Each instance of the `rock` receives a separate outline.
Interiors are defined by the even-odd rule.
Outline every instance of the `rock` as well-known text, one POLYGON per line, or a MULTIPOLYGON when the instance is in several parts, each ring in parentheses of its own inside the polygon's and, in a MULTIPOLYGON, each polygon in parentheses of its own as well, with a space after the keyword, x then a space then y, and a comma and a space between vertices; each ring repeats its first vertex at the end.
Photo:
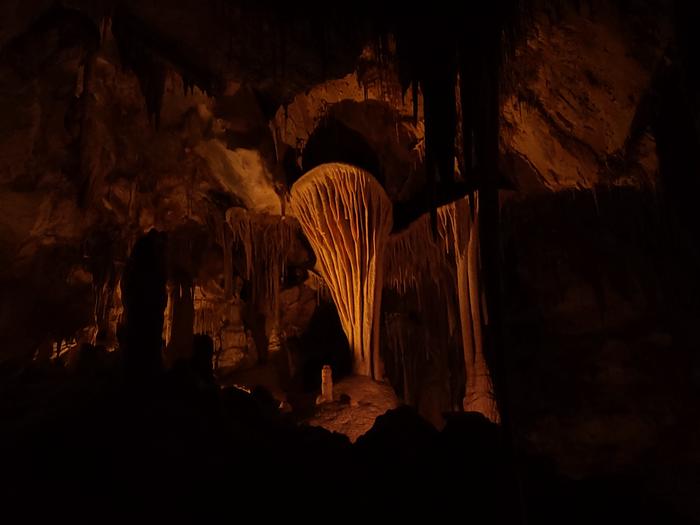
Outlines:
POLYGON ((591 188, 600 183, 638 186, 656 180, 657 163, 654 137, 644 133, 633 139, 634 121, 651 83, 653 73, 669 37, 668 20, 661 16, 653 22, 647 20, 632 28, 627 21, 630 17, 645 17, 644 13, 616 13, 614 8, 605 8, 594 18, 587 13, 564 9, 560 20, 552 21, 543 16, 537 17, 534 29, 526 42, 517 49, 514 64, 514 89, 501 105, 504 128, 502 143, 506 163, 517 187, 524 191, 561 190, 573 188, 591 188), (656 35, 650 35, 652 27, 656 28, 656 35))
POLYGON ((364 376, 353 376, 342 379, 334 385, 334 398, 339 401, 327 402, 317 405, 315 414, 306 421, 309 425, 322 427, 328 430, 346 435, 353 442, 370 429, 374 423, 377 417, 398 406, 398 401, 391 387, 385 384, 376 382, 364 376), (339 399, 345 397, 351 399, 349 404, 339 399))
POLYGON ((222 329, 221 335, 222 341, 221 348, 215 358, 215 368, 219 374, 233 371, 245 366, 248 355, 248 346, 246 334, 242 326, 235 326, 222 329))

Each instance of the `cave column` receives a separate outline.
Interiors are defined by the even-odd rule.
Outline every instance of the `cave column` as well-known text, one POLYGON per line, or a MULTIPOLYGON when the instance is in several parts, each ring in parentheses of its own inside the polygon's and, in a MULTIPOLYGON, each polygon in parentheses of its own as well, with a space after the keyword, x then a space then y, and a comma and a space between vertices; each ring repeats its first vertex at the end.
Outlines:
POLYGON ((500 422, 500 417, 494 394, 490 371, 484 355, 484 341, 483 328, 487 321, 485 313, 481 283, 482 278, 479 243, 479 220, 478 193, 473 196, 474 207, 467 197, 449 205, 449 214, 452 224, 454 250, 456 267, 460 320, 466 375, 465 395, 463 401, 464 411, 472 411, 481 413, 493 422, 500 422))
POLYGON ((319 271, 327 283, 353 354, 355 373, 378 379, 383 379, 383 367, 379 350, 379 321, 380 317, 384 251, 392 226, 391 203, 383 189, 372 175, 365 171, 349 165, 332 163, 318 166, 299 179, 292 188, 292 207, 316 255, 319 271))

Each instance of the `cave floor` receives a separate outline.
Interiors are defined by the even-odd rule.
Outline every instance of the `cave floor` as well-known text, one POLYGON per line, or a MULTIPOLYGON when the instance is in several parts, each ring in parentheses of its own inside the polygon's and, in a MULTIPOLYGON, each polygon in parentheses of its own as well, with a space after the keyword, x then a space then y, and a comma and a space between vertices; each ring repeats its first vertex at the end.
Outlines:
POLYGON ((217 382, 220 387, 238 387, 250 392, 257 387, 265 388, 278 402, 281 410, 290 412, 300 423, 321 427, 332 432, 336 432, 346 436, 354 443, 361 436, 371 429, 377 417, 399 406, 400 402, 389 384, 377 382, 365 377, 354 375, 343 378, 333 385, 333 402, 320 402, 317 392, 286 391, 281 385, 280 375, 272 362, 233 372, 217 382))
MULTIPOLYGON (((550 460, 525 455, 511 449, 501 430, 476 414, 455 414, 440 433, 408 407, 397 408, 378 418, 371 430, 353 444, 347 436, 310 425, 299 425, 297 417, 279 412, 279 402, 264 389, 245 390, 207 385, 186 372, 173 371, 138 387, 124 380, 119 370, 109 366, 89 371, 31 368, 4 373, 0 385, 0 446, 5 484, 0 494, 7 517, 19 512, 24 521, 121 522, 150 515, 156 521, 199 521, 230 516, 242 505, 272 500, 290 516, 307 516, 311 508, 344 508, 349 500, 365 502, 346 510, 359 513, 361 505, 395 513, 426 511, 447 518, 467 508, 477 523, 520 523, 523 507, 530 523, 642 523, 689 524, 645 486, 643 477, 613 476, 575 480, 557 474, 550 460)), ((319 407, 317 418, 328 418, 339 425, 351 424, 358 412, 388 400, 374 385, 352 378, 337 383, 338 401, 319 407)), ((690 498, 694 473, 689 470, 667 480, 666 488, 690 498)))

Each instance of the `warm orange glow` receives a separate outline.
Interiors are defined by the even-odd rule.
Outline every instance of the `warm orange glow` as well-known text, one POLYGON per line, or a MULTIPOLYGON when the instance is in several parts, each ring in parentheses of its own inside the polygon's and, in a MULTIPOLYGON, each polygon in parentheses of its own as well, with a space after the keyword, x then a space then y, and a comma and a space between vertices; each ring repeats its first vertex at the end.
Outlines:
MULTIPOLYGON (((435 287, 456 287, 459 304, 459 315, 467 381, 463 405, 465 410, 480 412, 494 422, 500 421, 500 416, 495 402, 489 368, 484 357, 482 327, 488 322, 481 288, 478 215, 478 194, 474 194, 473 207, 468 196, 438 208, 437 240, 431 233, 429 214, 424 214, 406 230, 391 237, 387 246, 385 277, 388 285, 402 294, 409 289, 417 289, 419 302, 422 296, 419 276, 429 276, 435 287), (445 276, 439 272, 439 267, 449 261, 455 266, 456 281, 445 282, 445 276)), ((434 289, 428 293, 435 293, 434 289)))
POLYGON ((383 377, 383 368, 379 355, 378 347, 384 249, 392 227, 392 205, 383 189, 372 175, 354 166, 333 163, 321 165, 309 172, 296 182, 292 189, 292 208, 316 254, 319 271, 327 283, 354 356, 354 368, 356 373, 379 379, 383 377))

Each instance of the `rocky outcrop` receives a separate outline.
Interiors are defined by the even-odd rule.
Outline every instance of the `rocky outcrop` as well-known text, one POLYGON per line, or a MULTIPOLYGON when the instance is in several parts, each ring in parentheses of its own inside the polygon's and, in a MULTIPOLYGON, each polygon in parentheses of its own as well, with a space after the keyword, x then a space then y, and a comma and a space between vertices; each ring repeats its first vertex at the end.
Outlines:
POLYGON ((645 11, 643 5, 636 5, 632 11, 623 13, 614 7, 596 4, 595 8, 583 7, 578 11, 566 8, 555 20, 537 12, 532 31, 516 52, 511 65, 509 82, 511 86, 502 102, 502 146, 505 171, 518 189, 524 192, 592 188, 598 185, 652 186, 657 179, 658 164, 654 138, 645 122, 639 122, 638 113, 645 111, 645 99, 651 87, 653 77, 670 39, 669 20, 663 9, 645 11))

